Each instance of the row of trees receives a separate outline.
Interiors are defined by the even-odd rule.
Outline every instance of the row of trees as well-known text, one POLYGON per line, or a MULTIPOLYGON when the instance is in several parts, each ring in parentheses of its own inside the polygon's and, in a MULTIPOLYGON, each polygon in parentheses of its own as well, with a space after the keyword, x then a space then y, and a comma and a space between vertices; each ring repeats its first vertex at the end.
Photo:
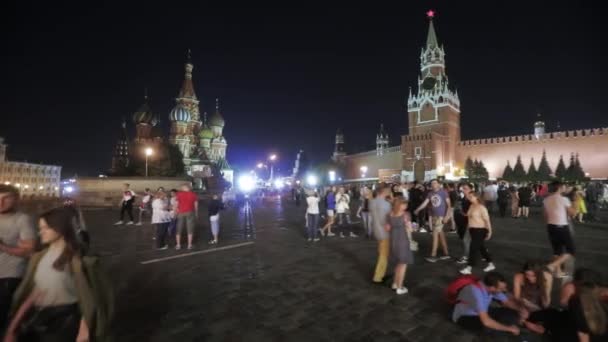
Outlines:
POLYGON ((586 180, 586 176, 577 155, 572 154, 570 158, 570 163, 568 167, 566 167, 562 156, 561 156, 554 174, 552 171, 547 161, 544 151, 538 169, 536 166, 533 157, 526 173, 526 171, 519 155, 515 165, 513 168, 508 161, 503 173, 502 178, 508 181, 521 182, 527 181, 534 182, 549 181, 553 179, 558 179, 562 181, 580 182, 586 180))

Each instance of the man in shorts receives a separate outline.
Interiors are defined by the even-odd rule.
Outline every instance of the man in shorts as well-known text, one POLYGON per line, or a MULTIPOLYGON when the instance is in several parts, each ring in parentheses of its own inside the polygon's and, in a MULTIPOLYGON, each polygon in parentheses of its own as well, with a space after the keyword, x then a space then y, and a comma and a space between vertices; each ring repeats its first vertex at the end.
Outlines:
POLYGON ((450 217, 449 213, 451 209, 451 205, 447 191, 444 190, 438 180, 435 179, 431 181, 431 190, 422 204, 415 210, 415 214, 417 214, 428 206, 429 202, 431 204, 430 211, 430 222, 432 229, 432 233, 433 239, 431 256, 425 259, 429 262, 435 263, 439 260, 450 260, 445 234, 443 230, 444 224, 448 222, 450 217), (440 243, 444 254, 444 255, 437 259, 437 250, 440 243))
POLYGON ((190 184, 184 184, 176 195, 177 203, 177 222, 176 245, 176 250, 181 249, 181 236, 185 228, 187 231, 188 250, 192 249, 193 247, 192 243, 194 230, 196 225, 196 219, 198 219, 198 196, 193 192, 190 184))
POLYGON ((545 219, 547 223, 547 227, 549 238, 553 251, 553 261, 547 266, 553 273, 559 277, 563 277, 567 275, 562 272, 562 265, 574 257, 575 253, 575 248, 569 227, 568 216, 573 217, 576 213, 576 208, 568 198, 562 195, 564 188, 563 184, 558 181, 554 181, 549 186, 549 195, 543 201, 545 219))

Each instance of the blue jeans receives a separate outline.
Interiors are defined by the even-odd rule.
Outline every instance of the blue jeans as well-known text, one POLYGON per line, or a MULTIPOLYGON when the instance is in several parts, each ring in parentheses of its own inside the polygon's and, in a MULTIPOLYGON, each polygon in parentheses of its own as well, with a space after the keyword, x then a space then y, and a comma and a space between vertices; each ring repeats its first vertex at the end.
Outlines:
POLYGON ((317 238, 318 228, 319 218, 319 214, 307 214, 307 234, 309 239, 315 239, 317 238))

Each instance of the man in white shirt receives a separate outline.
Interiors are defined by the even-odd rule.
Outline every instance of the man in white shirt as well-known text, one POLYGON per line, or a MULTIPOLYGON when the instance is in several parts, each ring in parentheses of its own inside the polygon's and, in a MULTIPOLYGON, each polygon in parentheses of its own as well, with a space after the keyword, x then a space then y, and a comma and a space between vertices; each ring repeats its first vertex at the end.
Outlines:
POLYGON ((345 193, 344 187, 340 187, 338 193, 335 198, 336 200, 336 210, 338 218, 338 224, 340 228, 340 237, 342 238, 346 237, 345 232, 350 230, 349 234, 351 238, 352 237, 357 237, 352 230, 352 223, 350 217, 350 208, 349 204, 350 200, 350 196, 345 193), (344 225, 344 220, 346 220, 346 225, 344 225))
POLYGON ((142 196, 142 200, 139 209, 139 220, 137 224, 136 222, 136 225, 141 226, 143 222, 142 221, 143 216, 145 212, 150 212, 151 206, 151 196, 150 189, 146 187, 144 195, 142 196))
POLYGON ((135 194, 130 188, 130 184, 126 183, 125 182, 123 190, 121 205, 120 220, 114 224, 116 225, 120 225, 124 223, 124 216, 126 212, 129 217, 130 221, 125 224, 130 225, 134 225, 133 218, 133 205, 135 198, 135 194))
POLYGON ((317 235, 318 231, 319 219, 319 202, 320 200, 316 191, 309 193, 306 199, 307 205, 307 228, 308 240, 309 242, 313 241, 316 242, 320 240, 317 235))
POLYGON ((3 335, 8 322, 8 315, 13 296, 24 275, 27 264, 27 259, 33 252, 36 244, 37 236, 35 226, 30 216, 18 211, 17 207, 19 198, 19 192, 15 187, 8 185, 0 184, 0 336, 3 335))
POLYGON ((573 217, 576 213, 576 209, 568 198, 562 195, 564 188, 563 184, 558 181, 554 181, 549 186, 549 191, 550 195, 545 198, 543 202, 544 210, 544 216, 546 220, 549 238, 553 249, 554 260, 547 266, 552 272, 561 277, 565 275, 561 269, 564 263, 574 257, 575 253, 575 246, 570 231, 568 217, 573 217))

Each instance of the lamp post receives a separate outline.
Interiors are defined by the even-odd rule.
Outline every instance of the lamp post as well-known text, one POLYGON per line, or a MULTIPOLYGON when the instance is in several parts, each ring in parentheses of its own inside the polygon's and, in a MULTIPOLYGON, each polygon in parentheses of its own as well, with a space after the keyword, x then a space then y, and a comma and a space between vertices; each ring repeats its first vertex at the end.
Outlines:
POLYGON ((366 176, 367 170, 368 172, 368 167, 364 165, 360 167, 361 174, 361 178, 365 178, 366 176))
POLYGON ((268 157, 268 158, 270 166, 270 181, 272 182, 274 176, 273 167, 274 166, 273 163, 277 158, 276 154, 273 154, 268 157))
POLYGON ((149 147, 145 149, 145 157, 146 155, 145 164, 145 177, 148 177, 148 159, 153 153, 153 152, 152 148, 149 148, 149 147))

